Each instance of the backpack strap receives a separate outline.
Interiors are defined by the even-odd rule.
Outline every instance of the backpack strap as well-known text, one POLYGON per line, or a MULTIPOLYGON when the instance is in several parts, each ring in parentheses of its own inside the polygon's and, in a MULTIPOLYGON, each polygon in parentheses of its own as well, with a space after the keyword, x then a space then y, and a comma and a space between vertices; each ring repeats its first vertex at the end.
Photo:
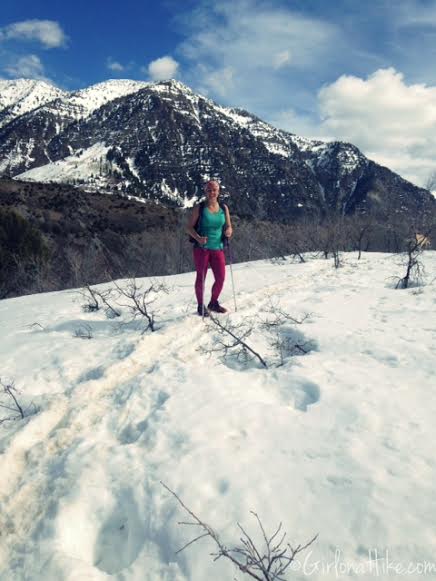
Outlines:
POLYGON ((199 216, 197 221, 195 225, 195 230, 196 228, 197 232, 200 227, 202 217, 205 206, 205 201, 201 201, 199 205, 199 216))
MULTIPOLYGON (((203 200, 199 205, 199 215, 197 220, 194 226, 194 230, 198 233, 204 208, 205 207, 205 203, 203 200)), ((196 239, 191 236, 189 236, 189 241, 196 247, 200 246, 199 245, 196 239)))

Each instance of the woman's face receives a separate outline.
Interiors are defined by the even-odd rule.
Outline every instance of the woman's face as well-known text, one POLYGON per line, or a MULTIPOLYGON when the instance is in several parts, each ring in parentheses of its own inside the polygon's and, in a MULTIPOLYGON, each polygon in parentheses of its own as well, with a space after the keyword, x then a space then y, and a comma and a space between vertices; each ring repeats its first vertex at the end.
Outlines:
POLYGON ((219 185, 217 182, 211 181, 206 184, 205 189, 206 194, 209 201, 216 201, 219 195, 219 185))

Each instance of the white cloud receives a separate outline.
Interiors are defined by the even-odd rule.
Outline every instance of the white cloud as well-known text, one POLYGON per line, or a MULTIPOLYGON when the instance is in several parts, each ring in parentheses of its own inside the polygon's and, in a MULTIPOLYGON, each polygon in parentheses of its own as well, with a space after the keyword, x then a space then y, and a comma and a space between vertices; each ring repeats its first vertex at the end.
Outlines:
POLYGON ((273 68, 278 69, 284 66, 292 64, 291 63, 291 55, 289 50, 285 50, 274 55, 273 58, 273 68))
POLYGON ((389 167, 415 183, 422 185, 436 165, 436 87, 419 84, 407 85, 402 74, 393 68, 380 69, 365 79, 354 76, 343 75, 333 83, 322 88, 319 93, 319 106, 322 122, 320 131, 334 138, 351 142, 361 148, 367 156, 389 167))
MULTIPOLYGON (((146 70, 151 79, 156 81, 169 79, 174 78, 177 74, 179 66, 179 63, 170 56, 165 56, 150 62, 146 70)), ((142 69, 144 72, 146 71, 142 69)))
POLYGON ((44 73, 44 66, 40 59, 37 55, 30 54, 21 57, 13 64, 7 66, 3 69, 12 77, 17 78, 29 78, 34 79, 47 80, 44 73))
POLYGON ((310 139, 330 140, 331 138, 329 134, 321 135, 320 120, 313 115, 302 113, 291 108, 286 110, 278 111, 268 119, 268 122, 277 127, 295 134, 299 136, 306 137, 310 139))
POLYGON ((423 26, 427 27, 432 26, 436 26, 436 2, 432 1, 423 4, 422 2, 415 0, 402 0, 392 13, 393 20, 395 25, 400 28, 414 26, 423 26))
POLYGON ((63 46, 67 43, 67 38, 64 32, 58 22, 49 20, 33 20, 16 22, 0 29, 0 40, 38 41, 46 48, 54 48, 63 46))
POLYGON ((117 61, 112 60, 114 59, 108 58, 106 64, 107 68, 116 73, 125 71, 126 67, 117 61))
POLYGON ((337 46, 340 33, 334 25, 301 14, 285 8, 268 5, 258 0, 223 0, 213 3, 205 0, 183 23, 188 38, 179 46, 180 53, 193 65, 186 75, 191 85, 208 87, 213 94, 217 89, 216 79, 226 71, 232 71, 232 82, 218 88, 220 96, 226 96, 229 103, 243 105, 242 100, 246 99, 245 106, 250 106, 248 96, 255 98, 256 93, 261 101, 271 100, 271 86, 275 95, 282 94, 286 85, 289 89, 289 79, 284 83, 283 75, 288 72, 303 74, 309 68, 325 66, 320 57, 328 55, 330 47, 337 46))
POLYGON ((201 75, 203 84, 199 89, 202 94, 208 95, 211 90, 215 96, 216 95, 223 97, 229 93, 234 85, 235 79, 235 70, 231 67, 225 67, 221 69, 216 69, 210 70, 205 67, 201 75))

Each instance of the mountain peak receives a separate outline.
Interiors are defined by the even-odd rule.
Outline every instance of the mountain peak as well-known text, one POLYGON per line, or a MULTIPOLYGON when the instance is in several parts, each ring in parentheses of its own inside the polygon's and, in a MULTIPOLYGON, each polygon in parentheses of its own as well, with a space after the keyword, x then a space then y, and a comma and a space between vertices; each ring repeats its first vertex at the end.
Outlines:
POLYGON ((92 92, 112 90, 119 90, 130 91, 130 89, 134 90, 138 90, 145 87, 150 85, 150 83, 145 81, 140 81, 129 79, 107 79, 71 93, 72 95, 83 94, 88 94, 92 92))
POLYGON ((83 108, 85 117, 89 115, 94 111, 103 105, 117 98, 125 96, 136 92, 150 85, 150 83, 143 81, 138 81, 127 79, 110 79, 74 92, 69 95, 68 100, 75 105, 83 108))
POLYGON ((15 118, 46 104, 58 98, 68 94, 57 87, 44 80, 33 80, 21 78, 12 80, 0 80, 0 127, 5 125, 15 118))
POLYGON ((190 95, 196 95, 192 89, 188 86, 181 82, 175 79, 169 79, 167 80, 159 81, 149 84, 149 87, 154 90, 158 91, 179 92, 190 95))
MULTIPOLYGON (((126 79, 110 79, 82 90, 66 94, 10 122, 0 133, 0 174, 23 179, 69 183, 98 191, 121 191, 127 194, 156 200, 163 204, 186 206, 186 201, 198 200, 199 184, 207 176, 218 176, 237 205, 240 215, 268 219, 277 215, 277 207, 284 219, 335 212, 345 214, 375 208, 376 212, 404 211, 431 204, 426 193, 372 163, 353 145, 340 142, 324 142, 301 138, 276 128, 241 108, 223 107, 198 94, 182 82, 172 79, 151 83, 126 79)), ((43 86, 30 81, 27 86, 43 86)))

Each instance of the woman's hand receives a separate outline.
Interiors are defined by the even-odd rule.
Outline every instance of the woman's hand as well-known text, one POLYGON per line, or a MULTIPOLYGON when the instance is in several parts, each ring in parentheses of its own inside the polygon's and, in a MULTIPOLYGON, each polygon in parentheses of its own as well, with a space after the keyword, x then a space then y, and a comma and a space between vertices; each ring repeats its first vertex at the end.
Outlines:
POLYGON ((208 239, 207 237, 198 236, 197 238, 197 242, 202 246, 203 246, 207 243, 208 239))
POLYGON ((233 231, 231 226, 227 226, 225 229, 225 235, 228 239, 229 238, 233 235, 233 231))

